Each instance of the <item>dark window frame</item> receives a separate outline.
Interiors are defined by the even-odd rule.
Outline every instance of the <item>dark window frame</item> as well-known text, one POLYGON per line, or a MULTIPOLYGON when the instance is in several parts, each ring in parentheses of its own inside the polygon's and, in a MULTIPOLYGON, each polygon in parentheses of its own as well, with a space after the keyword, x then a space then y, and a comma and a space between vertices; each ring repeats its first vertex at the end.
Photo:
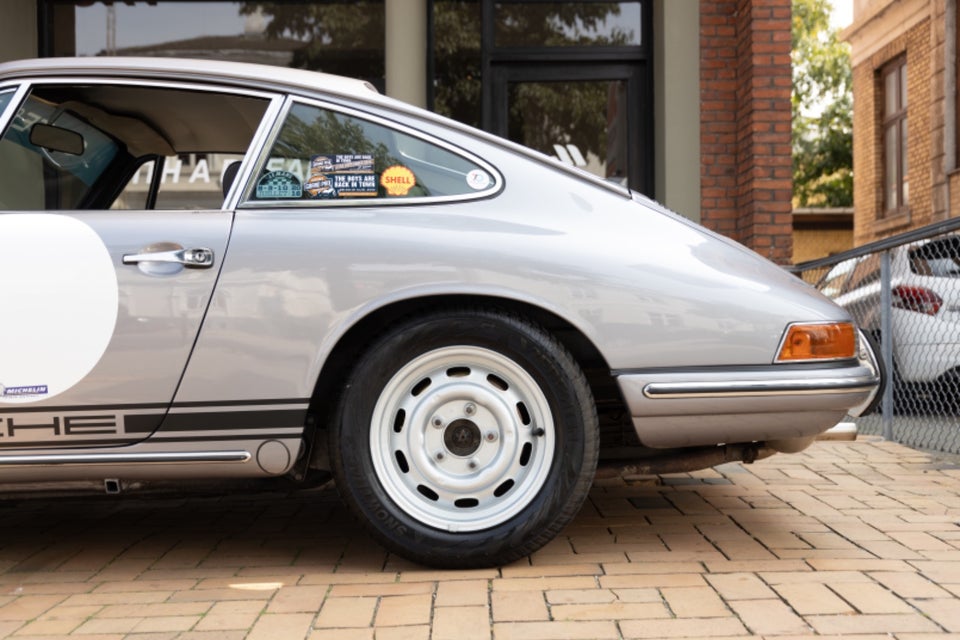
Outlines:
POLYGON ((909 214, 909 170, 907 155, 909 147, 908 124, 907 56, 900 56, 882 67, 879 72, 880 114, 880 136, 882 195, 881 218, 890 218, 909 214), (889 171, 891 155, 895 155, 896 189, 893 202, 891 202, 888 185, 891 178, 889 171), (889 100, 887 79, 894 75, 896 91, 894 98, 895 108, 892 113, 887 113, 886 106, 889 100), (895 132, 892 145, 888 143, 888 135, 891 131, 895 132))
MULTIPOLYGON (((634 78, 630 102, 630 169, 633 174, 631 187, 651 197, 655 197, 653 96, 654 86, 653 8, 654 0, 639 0, 641 11, 640 45, 557 47, 545 46, 497 47, 495 40, 495 8, 498 3, 515 5, 552 4, 558 0, 475 0, 480 9, 481 34, 480 57, 481 98, 479 128, 500 135, 506 135, 497 125, 497 111, 502 107, 495 94, 496 80, 512 74, 524 74, 531 68, 541 69, 545 78, 596 78, 598 71, 619 65, 624 69, 612 80, 629 76, 634 78)), ((434 6, 439 0, 428 0, 428 109, 435 110, 436 36, 434 21, 434 6)), ((603 4, 607 0, 580 0, 585 4, 603 4)), ((524 75, 524 80, 534 82, 536 78, 524 75)))

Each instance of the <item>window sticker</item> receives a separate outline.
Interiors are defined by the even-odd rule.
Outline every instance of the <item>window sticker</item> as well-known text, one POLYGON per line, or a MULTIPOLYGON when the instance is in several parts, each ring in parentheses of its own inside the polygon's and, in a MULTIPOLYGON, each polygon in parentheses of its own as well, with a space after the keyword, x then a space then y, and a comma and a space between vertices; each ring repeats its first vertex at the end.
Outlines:
POLYGON ((271 171, 263 175, 259 180, 256 187, 256 199, 297 199, 302 197, 303 193, 303 188, 299 179, 292 172, 279 170, 280 171, 271 171))
POLYGON ((312 198, 335 198, 374 197, 378 194, 373 155, 368 154, 337 154, 333 155, 315 155, 310 158, 310 176, 304 184, 304 188, 312 198))
POLYGON ((466 174, 466 181, 468 186, 472 189, 479 191, 483 190, 489 187, 492 182, 490 175, 485 171, 479 169, 475 169, 466 174))
POLYGON ((406 167, 401 165, 394 165, 384 170, 380 179, 380 183, 386 190, 388 195, 393 196, 406 196, 415 185, 416 181, 415 177, 412 171, 406 167))

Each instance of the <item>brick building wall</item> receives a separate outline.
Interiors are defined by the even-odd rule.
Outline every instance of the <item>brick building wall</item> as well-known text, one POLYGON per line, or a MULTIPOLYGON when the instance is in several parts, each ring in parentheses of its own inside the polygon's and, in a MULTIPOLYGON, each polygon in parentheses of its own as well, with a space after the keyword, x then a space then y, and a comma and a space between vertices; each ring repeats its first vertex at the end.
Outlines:
POLYGON ((854 67, 854 158, 855 244, 859 245, 933 222, 932 179, 933 175, 931 105, 931 51, 930 20, 925 20, 881 48, 867 60, 854 67), (907 138, 909 201, 907 210, 904 214, 884 215, 884 209, 883 100, 882 69, 901 56, 905 57, 907 82, 907 138))
POLYGON ((943 220, 958 213, 960 178, 955 169, 956 158, 948 158, 947 137, 953 135, 955 123, 946 122, 947 102, 953 99, 946 91, 947 0, 861 0, 855 5, 854 22, 842 35, 852 44, 854 106, 854 160, 855 244, 862 244, 943 220), (900 59, 905 60, 907 84, 907 139, 909 201, 905 211, 892 214, 884 211, 883 91, 882 72, 890 63, 900 59))
POLYGON ((737 240, 776 262, 789 263, 792 258, 791 180, 791 13, 791 0, 700 0, 701 100, 701 221, 705 226, 737 240))

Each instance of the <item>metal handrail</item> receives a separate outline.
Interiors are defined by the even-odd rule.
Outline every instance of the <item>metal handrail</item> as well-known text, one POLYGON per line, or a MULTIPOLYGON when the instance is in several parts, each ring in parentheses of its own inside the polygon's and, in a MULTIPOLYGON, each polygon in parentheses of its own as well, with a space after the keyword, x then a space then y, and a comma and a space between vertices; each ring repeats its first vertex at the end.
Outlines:
POLYGON ((878 252, 884 251, 913 242, 929 238, 960 229, 960 218, 952 218, 903 233, 866 244, 843 252, 785 267, 790 272, 796 274, 807 270, 830 266, 851 258, 855 258, 878 252))

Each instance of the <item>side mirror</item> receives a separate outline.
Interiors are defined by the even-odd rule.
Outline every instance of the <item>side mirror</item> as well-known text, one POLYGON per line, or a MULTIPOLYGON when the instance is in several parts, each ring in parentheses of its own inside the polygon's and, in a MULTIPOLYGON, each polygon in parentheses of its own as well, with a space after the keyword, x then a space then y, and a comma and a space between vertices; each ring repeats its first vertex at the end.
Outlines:
POLYGON ((37 123, 31 126, 29 140, 34 146, 41 147, 50 151, 60 152, 75 155, 82 155, 84 150, 84 140, 82 135, 74 131, 56 126, 41 123, 37 123))

